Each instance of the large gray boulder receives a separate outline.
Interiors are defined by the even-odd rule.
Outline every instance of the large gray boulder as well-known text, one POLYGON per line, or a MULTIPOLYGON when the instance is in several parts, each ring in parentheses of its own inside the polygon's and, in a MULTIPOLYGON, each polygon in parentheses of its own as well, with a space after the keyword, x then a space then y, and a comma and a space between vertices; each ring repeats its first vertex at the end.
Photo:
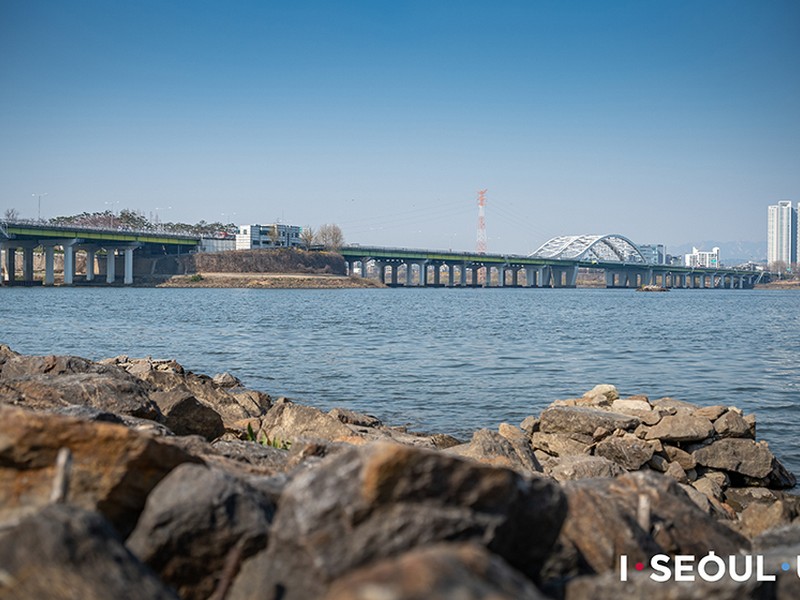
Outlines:
POLYGON ((182 449, 146 435, 141 435, 122 425, 100 421, 91 421, 0 406, 0 520, 16 517, 48 504, 56 472, 56 457, 61 449, 68 449, 72 456, 72 469, 66 496, 70 502, 89 510, 96 510, 112 523, 124 537, 132 530, 150 492, 175 466, 185 462, 201 462, 182 449))
POLYGON ((201 600, 210 597, 218 585, 227 562, 234 560, 239 563, 266 546, 268 531, 274 512, 274 505, 262 494, 242 481, 222 471, 195 464, 186 464, 176 468, 154 488, 149 497, 135 529, 127 540, 127 546, 136 556, 159 573, 163 581, 175 588, 183 599, 201 600))
POLYGON ((76 405, 89 407, 117 414, 156 420, 162 418, 158 408, 149 397, 150 387, 139 379, 116 367, 93 362, 82 358, 70 356, 23 356, 7 350, 0 374, 0 402, 37 410, 52 410, 76 405))
POLYGON ((601 456, 575 455, 548 459, 543 465, 546 473, 558 481, 562 482, 573 480, 602 477, 615 477, 626 473, 625 469, 615 462, 601 456))
POLYGON ((200 402, 187 390, 174 389, 166 392, 152 392, 150 398, 155 401, 164 417, 164 425, 177 435, 199 435, 210 441, 220 437, 226 432, 221 416, 210 407, 200 402))
POLYGON ((542 433, 576 433, 591 436, 599 427, 611 431, 618 429, 625 430, 634 430, 640 423, 640 419, 631 416, 598 409, 573 406, 554 406, 543 411, 540 418, 539 428, 542 433))
POLYGON ((177 600, 177 596, 157 578, 155 574, 128 551, 110 524, 98 514, 69 505, 53 504, 23 519, 17 526, 0 532, 0 597, 18 600, 102 600, 110 598, 137 600, 177 600))
MULTIPOLYGON (((512 438, 513 442, 497 432, 486 429, 480 429, 474 433, 470 443, 454 446, 445 450, 446 453, 467 458, 493 466, 506 467, 528 474, 543 471, 526 439, 512 438)), ((525 437, 520 429, 520 435, 525 437)))
POLYGON ((477 544, 467 543, 463 544, 440 544, 427 548, 414 549, 400 556, 386 559, 357 570, 337 580, 326 595, 324 600, 362 600, 366 599, 397 600, 546 600, 532 583, 498 557, 477 544))
POLYGON ((350 437, 354 435, 351 429, 337 418, 312 407, 287 402, 274 405, 261 420, 261 429, 258 433, 258 439, 265 435, 269 440, 276 440, 282 442, 292 442, 299 438, 316 438, 333 441, 350 437))
POLYGON ((624 436, 610 436, 599 442, 595 448, 595 454, 608 459, 618 464, 629 471, 634 471, 639 469, 652 458, 654 451, 653 446, 644 442, 635 436, 627 434, 624 436))
POLYGON ((481 544, 530 577, 535 578, 556 537, 565 514, 564 496, 558 485, 541 478, 530 480, 509 469, 490 467, 437 452, 385 442, 347 449, 323 461, 317 467, 296 476, 284 489, 272 528, 268 548, 243 565, 229 597, 233 600, 254 597, 288 600, 321 596, 331 582, 368 563, 441 541, 470 541, 481 544))
POLYGON ((796 482, 794 476, 788 473, 781 463, 776 459, 765 442, 757 442, 751 439, 741 438, 723 438, 706 445, 692 448, 692 455, 698 464, 706 467, 728 471, 758 480, 773 479, 771 487, 792 487, 796 482))
POLYGON ((713 519, 698 508, 673 479, 650 472, 636 472, 610 479, 586 479, 568 482, 563 485, 568 501, 568 513, 558 540, 558 551, 554 553, 548 566, 548 574, 551 578, 584 573, 601 573, 614 571, 618 566, 619 555, 629 555, 631 563, 648 560, 655 553, 704 555, 713 550, 720 555, 734 554, 750 547, 747 539, 713 519))
POLYGON ((678 414, 665 416, 655 425, 649 428, 646 434, 647 440, 658 439, 663 441, 680 442, 687 442, 703 440, 712 436, 714 432, 713 424, 708 418, 679 412, 678 414))

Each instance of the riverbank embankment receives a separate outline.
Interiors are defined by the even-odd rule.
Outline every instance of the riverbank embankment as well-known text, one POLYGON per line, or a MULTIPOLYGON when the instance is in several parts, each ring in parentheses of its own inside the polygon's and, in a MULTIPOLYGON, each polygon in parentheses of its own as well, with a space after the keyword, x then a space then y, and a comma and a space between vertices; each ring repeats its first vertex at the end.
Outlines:
POLYGON ((153 272, 167 272, 169 276, 140 277, 136 285, 163 287, 209 288, 306 288, 316 289, 343 288, 386 287, 376 280, 347 276, 344 258, 335 252, 309 251, 292 248, 265 250, 246 250, 211 253, 198 253, 155 263, 152 268, 153 272))
POLYGON ((598 385, 579 397, 558 400, 520 423, 475 431, 468 440, 437 432, 418 433, 342 407, 326 412, 246 387, 229 372, 211 376, 192 373, 173 360, 121 356, 97 362, 70 356, 25 356, 0 347, 0 597, 243 598, 567 598, 791 598, 800 593, 800 578, 782 566, 800 554, 800 501, 789 491, 796 480, 758 437, 756 417, 729 406, 699 406, 671 398, 621 397, 613 385, 598 385), (691 582, 652 580, 649 560, 663 554, 667 564, 683 555, 699 560, 711 553, 724 558, 758 554, 771 581, 740 565, 751 576, 691 582))

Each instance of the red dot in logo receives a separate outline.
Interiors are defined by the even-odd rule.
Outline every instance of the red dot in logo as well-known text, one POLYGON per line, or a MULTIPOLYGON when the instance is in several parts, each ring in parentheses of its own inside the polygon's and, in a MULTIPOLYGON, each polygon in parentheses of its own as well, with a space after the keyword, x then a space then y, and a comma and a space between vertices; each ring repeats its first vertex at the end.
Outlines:
POLYGON ((641 571, 643 570, 645 565, 641 562, 637 562, 639 563, 636 563, 635 568, 637 571, 641 571))

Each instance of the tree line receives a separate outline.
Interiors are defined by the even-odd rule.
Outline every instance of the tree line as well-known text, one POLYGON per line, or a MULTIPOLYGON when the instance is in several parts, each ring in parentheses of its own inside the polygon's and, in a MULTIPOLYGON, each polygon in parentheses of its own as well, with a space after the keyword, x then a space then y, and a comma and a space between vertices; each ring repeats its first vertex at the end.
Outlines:
MULTIPOLYGON (((148 219, 141 211, 123 209, 117 213, 110 210, 91 212, 85 212, 75 215, 52 217, 41 222, 55 226, 72 226, 105 229, 115 229, 162 232, 185 235, 222 238, 234 236, 238 233, 238 225, 234 223, 208 222, 201 220, 196 223, 173 222, 148 219)), ((310 226, 303 227, 300 238, 306 248, 323 247, 327 249, 339 249, 344 243, 344 237, 341 228, 335 224, 325 224, 315 229, 310 226)), ((12 208, 5 211, 4 220, 13 221, 20 219, 18 211, 12 208)), ((278 228, 274 226, 272 236, 278 237, 278 228)))

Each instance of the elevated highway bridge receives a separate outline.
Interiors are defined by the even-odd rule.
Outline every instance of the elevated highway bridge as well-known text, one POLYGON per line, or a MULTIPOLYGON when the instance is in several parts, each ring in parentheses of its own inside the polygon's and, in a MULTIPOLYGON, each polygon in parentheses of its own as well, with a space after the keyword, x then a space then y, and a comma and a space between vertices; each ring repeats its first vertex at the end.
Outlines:
POLYGON ((76 253, 83 252, 86 256, 85 281, 94 281, 97 275, 96 268, 97 263, 102 269, 108 284, 117 281, 117 261, 121 259, 123 284, 133 284, 134 250, 140 255, 152 255, 179 254, 195 250, 200 242, 200 237, 148 231, 135 231, 116 229, 85 228, 72 226, 62 227, 36 222, 8 221, 0 223, 0 250, 3 254, 3 269, 6 284, 34 284, 34 249, 42 248, 45 259, 44 279, 41 283, 52 286, 55 282, 54 258, 57 247, 63 255, 64 268, 63 284, 72 285, 75 279, 76 253), (22 249, 22 280, 16 281, 17 253, 22 249))
POLYGON ((373 265, 379 280, 393 286, 500 287, 576 287, 579 269, 584 268, 604 271, 606 288, 634 288, 647 285, 657 285, 667 288, 717 288, 748 289, 770 276, 766 272, 719 267, 715 268, 701 268, 649 263, 635 244, 620 234, 603 235, 563 236, 548 241, 530 255, 483 254, 401 248, 372 247, 350 245, 339 250, 347 262, 349 274, 354 274, 358 265, 362 275, 369 272, 368 266, 373 265))
MULTIPOLYGON (((697 268, 649 263, 635 244, 621 234, 564 236, 551 239, 531 255, 508 255, 349 245, 340 250, 352 275, 359 266, 362 276, 373 270, 382 282, 395 286, 498 287, 576 287, 579 269, 587 268, 604 271, 606 287, 638 287, 644 285, 658 285, 668 288, 725 288, 746 289, 769 277, 769 273, 725 268, 697 268)), ((116 283, 119 261, 123 284, 133 284, 134 256, 172 255, 196 251, 200 243, 199 236, 169 234, 162 232, 51 226, 41 222, 0 222, 0 250, 7 284, 36 284, 53 285, 55 281, 54 257, 57 249, 63 254, 64 269, 63 284, 70 285, 76 281, 76 253, 85 252, 85 282, 104 276, 107 283, 116 283), (43 281, 35 281, 33 264, 35 248, 42 248, 45 260, 43 281), (16 281, 17 259, 20 249, 22 257, 22 278, 16 281)))

